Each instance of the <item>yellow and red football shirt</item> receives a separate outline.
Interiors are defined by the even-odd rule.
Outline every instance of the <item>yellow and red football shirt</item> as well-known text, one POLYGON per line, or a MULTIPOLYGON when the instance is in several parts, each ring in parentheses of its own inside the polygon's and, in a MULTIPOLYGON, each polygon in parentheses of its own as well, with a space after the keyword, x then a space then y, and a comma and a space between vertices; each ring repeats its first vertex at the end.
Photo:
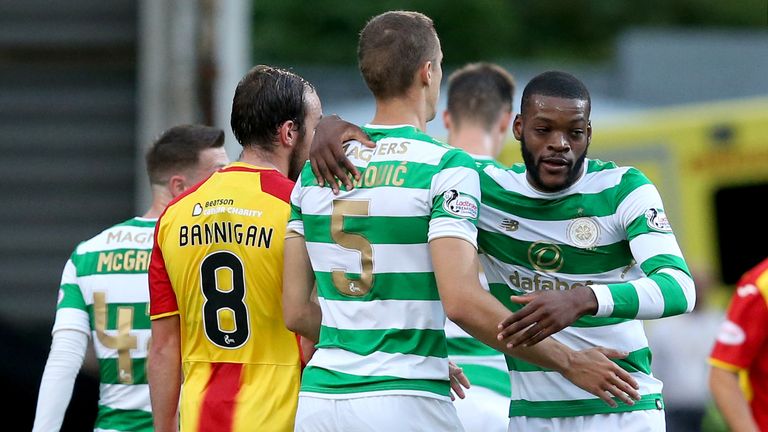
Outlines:
POLYGON ((281 303, 284 238, 290 211, 289 197, 294 183, 276 170, 256 167, 243 163, 234 163, 222 169, 170 204, 157 223, 150 268, 150 315, 153 320, 177 314, 181 317, 181 350, 184 378, 180 404, 181 429, 187 431, 213 430, 234 432, 248 430, 293 431, 300 376, 300 358, 296 336, 284 326, 281 303))
POLYGON ((752 414, 761 430, 768 431, 768 342, 768 290, 768 258, 746 273, 739 282, 728 309, 727 318, 720 330, 709 362, 714 366, 740 373, 746 396, 750 403, 752 414))

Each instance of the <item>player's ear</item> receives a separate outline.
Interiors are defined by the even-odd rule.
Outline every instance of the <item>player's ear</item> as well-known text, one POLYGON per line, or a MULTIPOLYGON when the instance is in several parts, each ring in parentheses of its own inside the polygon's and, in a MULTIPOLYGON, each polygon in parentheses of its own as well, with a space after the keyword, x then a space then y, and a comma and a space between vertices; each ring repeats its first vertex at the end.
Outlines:
POLYGON ((447 130, 451 130, 453 126, 451 116, 448 110, 443 111, 443 119, 445 127, 447 130))
POLYGON ((167 184, 168 189, 174 199, 175 198, 183 193, 187 188, 186 181, 186 177, 180 174, 177 174, 170 177, 167 184))
POLYGON ((520 114, 516 114, 513 124, 513 133, 515 138, 519 141, 520 141, 523 135, 522 130, 523 129, 522 118, 520 114))
POLYGON ((295 143, 299 136, 298 132, 298 128, 296 124, 293 120, 289 120, 281 124, 278 130, 278 138, 281 146, 293 147, 295 143))
POLYGON ((501 135, 506 135, 507 132, 512 120, 512 112, 510 111, 504 111, 501 116, 499 122, 499 131, 501 135))
POLYGON ((592 131, 591 121, 588 121, 587 126, 586 134, 587 140, 587 146, 591 143, 592 131))
POLYGON ((418 77, 420 81, 423 86, 427 87, 431 84, 432 80, 433 66, 433 61, 426 61, 418 71, 418 77))

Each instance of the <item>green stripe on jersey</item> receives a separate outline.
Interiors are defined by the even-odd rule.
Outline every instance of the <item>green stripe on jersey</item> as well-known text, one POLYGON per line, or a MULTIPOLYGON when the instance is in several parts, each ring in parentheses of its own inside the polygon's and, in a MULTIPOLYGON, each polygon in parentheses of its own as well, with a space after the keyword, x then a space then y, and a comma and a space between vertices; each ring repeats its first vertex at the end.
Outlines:
POLYGON ((690 270, 682 257, 674 255, 664 254, 658 254, 644 261, 640 266, 643 272, 648 275, 652 275, 662 268, 675 268, 681 270, 689 276, 691 276, 690 270))
POLYGON ((150 412, 139 410, 132 410, 114 409, 103 405, 99 405, 98 410, 98 415, 95 424, 95 428, 106 430, 141 432, 151 432, 154 430, 152 416, 150 412))
MULTIPOLYGON (((120 314, 119 312, 121 308, 127 308, 132 309, 133 320, 131 326, 131 330, 147 330, 151 329, 151 322, 148 313, 148 303, 144 302, 138 303, 107 303, 107 317, 105 330, 118 330, 118 321, 120 314)), ((90 324, 92 329, 96 329, 95 319, 94 304, 87 305, 91 323, 90 324)))
POLYGON ((89 252, 83 254, 73 255, 72 260, 77 269, 77 276, 80 277, 98 274, 140 274, 147 273, 149 266, 151 249, 139 249, 129 248, 127 249, 118 249, 89 252))
POLYGON ((680 314, 686 311, 688 304, 682 288, 675 279, 675 278, 668 274, 664 273, 658 273, 650 277, 660 286, 662 295, 664 299, 664 309, 661 317, 666 317, 680 314))
POLYGON ((344 330, 325 326, 321 326, 320 333, 320 340, 316 348, 339 348, 363 356, 378 352, 382 352, 394 354, 410 354, 414 355, 446 358, 448 354, 445 342, 445 334, 443 330, 418 329, 357 330, 344 330))
MULTIPOLYGON (((591 249, 584 249, 562 244, 541 243, 542 246, 540 261, 545 262, 561 262, 562 266, 556 270, 560 273, 571 274, 598 274, 627 266, 633 259, 628 242, 624 241, 602 246, 598 246, 591 249), (560 251, 558 257, 552 245, 560 251)), ((531 268, 528 260, 529 252, 534 251, 538 244, 512 238, 503 234, 478 229, 478 247, 483 252, 506 263, 531 268)))
POLYGON ((77 284, 62 284, 60 288, 62 295, 61 299, 57 305, 57 310, 63 308, 73 308, 85 311, 88 311, 80 288, 77 284))
MULTIPOLYGON (((355 297, 344 295, 335 288, 330 272, 316 272, 315 276, 318 288, 318 295, 323 298, 329 300, 360 301, 383 300, 440 300, 434 274, 430 272, 412 273, 375 273, 373 277, 374 281, 373 288, 363 296, 355 297)), ((360 273, 344 273, 349 280, 360 280, 360 273)))
MULTIPOLYGON (((460 366, 465 374, 469 379, 472 387, 478 386, 486 388, 508 398, 511 394, 510 378, 508 373, 493 367, 475 364, 459 363, 458 366, 460 366)), ((472 397, 470 388, 468 397, 472 397)))
POLYGON ((359 376, 312 366, 306 367, 303 373, 301 385, 301 392, 310 392, 332 394, 344 394, 380 391, 396 391, 407 390, 428 392, 445 397, 450 397, 450 385, 448 380, 412 379, 407 379, 391 376, 359 376))
MULTIPOLYGON (((100 378, 102 384, 128 384, 120 381, 119 362, 117 358, 99 358, 100 378)), ((146 372, 146 358, 134 358, 131 359, 131 384, 148 384, 146 372)))
MULTIPOLYGON (((347 215, 343 218, 342 231, 353 233, 365 233, 366 240, 372 244, 418 244, 427 243, 427 234, 429 226, 429 215, 411 217, 403 216, 373 216, 359 217, 347 215)), ((312 237, 308 241, 324 243, 334 243, 330 233, 331 227, 331 215, 305 215, 300 216, 304 224, 305 232, 312 232, 312 237)))
POLYGON ((543 418, 552 418, 628 412, 643 410, 659 410, 665 408, 661 394, 647 394, 641 396, 641 400, 630 406, 616 398, 612 399, 619 405, 613 409, 600 399, 570 400, 557 401, 535 402, 523 400, 512 400, 510 404, 509 416, 521 416, 543 418))

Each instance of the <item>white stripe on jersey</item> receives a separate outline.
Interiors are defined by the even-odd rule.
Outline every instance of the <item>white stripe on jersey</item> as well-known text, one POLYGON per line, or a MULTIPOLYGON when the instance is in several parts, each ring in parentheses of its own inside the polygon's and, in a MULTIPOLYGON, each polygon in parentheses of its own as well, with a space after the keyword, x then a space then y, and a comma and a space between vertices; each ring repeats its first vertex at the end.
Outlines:
POLYGON ((465 240, 477 249, 477 230, 474 224, 465 219, 446 217, 430 219, 429 226, 428 241, 430 242, 435 239, 447 237, 457 238, 465 240))
MULTIPOLYGON (((480 202, 481 196, 481 191, 479 185, 479 174, 475 169, 459 166, 460 167, 445 168, 432 177, 431 186, 430 188, 432 196, 439 194, 452 189, 457 182, 461 182, 464 185, 473 185, 472 189, 457 191, 464 194, 469 194, 480 202)), ((429 204, 431 208, 431 201, 429 204)))
POLYGON ((642 278, 629 282, 635 287, 638 298, 638 311, 644 311, 643 316, 647 319, 652 319, 661 317, 664 310, 664 298, 660 288, 656 282, 648 278, 642 278))
POLYGON ((441 301, 420 300, 420 301, 390 300, 353 301, 328 300, 319 296, 319 303, 323 311, 322 318, 322 325, 339 329, 358 330, 420 329, 442 330, 446 319, 441 301))
MULTIPOLYGON (((480 210, 481 217, 478 222, 478 228, 519 240, 530 242, 546 241, 559 244, 573 245, 568 236, 569 228, 574 219, 569 219, 557 221, 535 220, 513 215, 490 206, 483 204, 480 210), (499 229, 499 223, 507 218, 518 222, 518 229, 513 232, 499 229)), ((589 217, 589 219, 597 223, 599 230, 597 241, 594 246, 603 246, 612 244, 626 239, 626 232, 616 230, 615 215, 598 217, 589 217)))
POLYGON ((655 186, 651 184, 644 184, 635 189, 627 195, 617 208, 616 213, 621 219, 621 224, 625 229, 638 217, 644 214, 648 209, 655 208, 663 208, 662 200, 655 186))
POLYGON ((130 385, 118 384, 100 384, 102 398, 99 402, 103 405, 107 405, 113 409, 151 411, 151 407, 150 400, 148 396, 149 392, 149 388, 148 384, 134 384, 130 385))
MULTIPOLYGON (((136 337, 136 348, 130 350, 131 358, 135 359, 140 358, 146 358, 148 354, 149 344, 151 336, 151 329, 131 329, 129 334, 136 337)), ((115 348, 109 348, 102 344, 98 337, 96 330, 93 330, 92 337, 95 351, 98 358, 103 359, 109 359, 118 358, 118 350, 115 348)), ((108 329, 103 331, 106 336, 114 337, 118 337, 118 330, 112 330, 108 329)))
POLYGON ((408 379, 421 379, 448 380, 448 359, 444 358, 421 356, 411 354, 376 352, 363 356, 339 348, 329 348, 317 350, 308 365, 359 376, 390 376, 408 379))
POLYGON ((605 347, 622 351, 630 352, 649 347, 643 330, 643 326, 642 321, 636 320, 631 320, 612 325, 596 327, 568 327, 553 335, 556 340, 564 344, 574 350, 580 350, 592 348, 599 346, 605 347))
MULTIPOLYGON (((427 244, 373 244, 373 273, 396 273, 433 272, 430 253, 427 244)), ((338 244, 326 243, 307 242, 306 244, 309 255, 312 259, 312 266, 314 271, 329 272, 333 269, 343 269, 347 272, 354 273, 361 273, 361 263, 360 252, 344 248, 338 244)))
POLYGON ((153 245, 153 240, 154 229, 150 227, 145 227, 124 225, 113 227, 105 231, 93 238, 79 245, 76 250, 77 255, 91 252, 107 251, 117 249, 151 249, 153 245), (120 239, 131 237, 131 241, 118 241, 118 234, 120 239))
POLYGON ((667 254, 682 258, 682 253, 674 235, 662 233, 650 232, 635 237, 630 243, 630 247, 635 258, 640 266, 648 259, 663 254, 667 254))
MULTIPOLYGON (((371 149, 362 145, 356 141, 351 141, 346 150, 346 153, 351 162, 357 166, 367 166, 369 162, 400 161, 417 162, 437 166, 440 162, 444 154, 451 149, 438 144, 411 138, 399 137, 385 137, 378 141, 376 149, 371 149), (404 141, 409 143, 407 151, 401 154, 396 152, 380 155, 374 153, 384 145, 388 146, 392 143, 403 143, 404 141), (358 149, 358 154, 365 155, 372 155, 368 161, 355 157, 355 153, 350 151, 353 147, 358 149)), ((379 129, 376 125, 371 127, 375 129, 379 129)))
MULTIPOLYGON (((134 274, 98 274, 79 277, 79 284, 85 300, 87 304, 93 304, 93 292, 98 291, 107 292, 106 297, 106 303, 145 303, 149 301, 148 281, 148 277, 147 273, 136 273, 134 274)), ((146 311, 137 311, 140 313, 146 313, 146 311)))

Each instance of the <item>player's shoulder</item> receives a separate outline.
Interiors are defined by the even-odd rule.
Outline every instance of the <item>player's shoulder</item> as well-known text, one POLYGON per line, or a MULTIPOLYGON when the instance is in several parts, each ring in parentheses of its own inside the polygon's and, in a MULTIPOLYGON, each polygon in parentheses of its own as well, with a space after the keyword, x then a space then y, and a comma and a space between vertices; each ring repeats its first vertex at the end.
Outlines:
POLYGON ((739 287, 743 287, 752 285, 758 289, 767 300, 768 298, 768 258, 767 258, 754 267, 747 271, 742 277, 738 283, 739 287))

